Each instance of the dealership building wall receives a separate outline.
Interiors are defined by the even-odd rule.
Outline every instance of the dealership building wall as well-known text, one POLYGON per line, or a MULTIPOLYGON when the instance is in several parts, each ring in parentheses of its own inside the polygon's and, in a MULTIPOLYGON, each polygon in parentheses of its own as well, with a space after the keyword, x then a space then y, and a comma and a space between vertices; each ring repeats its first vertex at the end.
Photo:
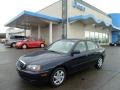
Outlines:
MULTIPOLYGON (((79 1, 81 2, 74 0, 67 0, 68 5, 67 8, 68 20, 67 29, 68 27, 67 34, 67 38, 73 38, 84 39, 88 39, 99 42, 99 43, 104 44, 109 44, 111 41, 112 36, 111 35, 111 31, 113 31, 111 27, 112 21, 111 16, 110 18, 107 14, 93 6, 83 1, 79 1)), ((31 32, 31 36, 35 38, 40 39, 41 38, 45 40, 47 44, 50 44, 52 40, 52 42, 53 42, 59 39, 62 39, 62 23, 61 21, 57 22, 52 20, 53 21, 49 21, 49 20, 51 16, 55 18, 61 19, 62 21, 62 0, 58 0, 60 1, 56 2, 49 6, 42 9, 35 13, 35 14, 38 19, 37 23, 40 19, 40 22, 35 25, 27 19, 28 21, 23 23, 28 24, 29 24, 29 28, 31 32), (48 17, 46 22, 46 18, 42 18, 41 20, 41 16, 39 16, 40 18, 39 20, 38 15, 42 15, 41 14, 47 15, 46 17, 50 16, 49 19, 48 17), (53 26, 50 26, 50 22, 51 24, 53 26), (51 32, 50 29, 50 28, 52 28, 51 32), (45 26, 44 24, 45 22, 45 26)), ((16 22, 15 24, 14 21, 11 21, 7 26, 16 26, 16 22)), ((22 26, 23 21, 22 23, 19 22, 20 26, 19 24, 18 27, 22 26)), ((33 13, 31 14, 30 12, 29 16, 30 14, 29 18, 31 15, 35 15, 33 13)), ((31 20, 37 20, 33 18, 32 18, 31 20)), ((22 17, 18 18, 21 19, 21 18, 22 17)), ((26 17, 28 18, 27 15, 26 17)), ((17 23, 17 18, 16 21, 17 23)))
MULTIPOLYGON (((71 23, 69 24, 68 37, 68 38, 72 38, 70 37, 74 38, 87 39, 85 38, 92 39, 99 39, 100 42, 105 44, 106 42, 106 44, 110 42, 111 40, 111 30, 107 28, 103 28, 106 26, 94 25, 97 24, 92 22, 92 23, 89 22, 83 23, 80 21, 76 21, 78 22, 71 23), (104 39, 109 39, 105 42, 104 43, 104 39)), ((69 2, 68 0, 68 16, 71 17, 77 16, 80 15, 84 15, 82 16, 88 15, 92 15, 96 18, 101 20, 106 23, 111 23, 112 21, 110 17, 106 14, 100 10, 94 7, 83 1, 79 2, 85 7, 85 10, 80 10, 76 8, 73 7, 73 4, 74 0, 70 0, 69 2)))
MULTIPOLYGON (((86 39, 86 38, 89 39, 95 39, 93 38, 100 39, 97 41, 99 41, 103 44, 109 44, 107 43, 111 42, 111 30, 108 28, 104 26, 98 25, 99 26, 95 26, 96 23, 83 23, 79 20, 73 23, 68 23, 68 25, 67 38, 71 38, 86 39), (88 33, 90 34, 85 36, 86 33, 88 33)), ((100 10, 92 6, 87 3, 82 1, 81 4, 85 6, 85 11, 83 11, 73 7, 73 4, 74 0, 68 0, 68 10, 67 14, 68 12, 68 17, 71 17, 83 15, 83 16, 88 15, 92 15, 96 18, 102 20, 103 20, 103 22, 107 23, 111 23, 112 21, 110 17, 106 14, 100 10)), ((62 0, 59 1, 37 12, 48 14, 46 15, 50 15, 52 16, 61 18, 62 16, 62 0)), ((62 33, 58 33, 57 36, 61 37, 62 35, 62 33)), ((63 29, 62 28, 60 29, 59 30, 59 31, 63 29)), ((56 32, 55 35, 53 34, 55 36, 56 36, 56 32)))
MULTIPOLYGON (((112 20, 112 24, 118 28, 120 28, 120 13, 113 13, 108 15, 111 16, 112 20)), ((120 29, 116 31, 113 31, 112 34, 112 42, 116 42, 116 41, 120 40, 120 29)))

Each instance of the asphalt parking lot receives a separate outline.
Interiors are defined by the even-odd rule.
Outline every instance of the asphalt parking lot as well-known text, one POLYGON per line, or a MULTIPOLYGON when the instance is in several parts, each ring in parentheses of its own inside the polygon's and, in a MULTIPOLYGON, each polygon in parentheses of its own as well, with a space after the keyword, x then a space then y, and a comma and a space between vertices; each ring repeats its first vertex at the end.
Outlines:
POLYGON ((18 75, 16 71, 16 69, 15 64, 17 59, 22 55, 26 53, 32 52, 38 50, 39 50, 39 48, 33 49, 22 50, 18 50, 13 48, 7 48, 0 44, 0 90, 120 90, 120 47, 106 47, 106 54, 107 54, 104 65, 102 70, 97 71, 96 69, 92 68, 90 68, 82 72, 80 72, 71 76, 65 81, 64 85, 61 86, 57 88, 52 88, 45 84, 35 85, 33 85, 22 80, 18 75))

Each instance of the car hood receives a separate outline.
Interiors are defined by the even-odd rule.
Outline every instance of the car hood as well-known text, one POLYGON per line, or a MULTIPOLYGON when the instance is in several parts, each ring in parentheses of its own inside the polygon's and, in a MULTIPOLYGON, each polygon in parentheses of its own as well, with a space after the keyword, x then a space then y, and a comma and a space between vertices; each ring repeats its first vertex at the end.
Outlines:
POLYGON ((54 62, 57 62, 57 60, 65 56, 65 54, 62 54, 49 51, 45 50, 41 51, 40 51, 29 54, 25 55, 21 57, 20 56, 20 60, 21 60, 27 64, 36 64, 34 65, 38 64, 42 64, 42 65, 54 62))

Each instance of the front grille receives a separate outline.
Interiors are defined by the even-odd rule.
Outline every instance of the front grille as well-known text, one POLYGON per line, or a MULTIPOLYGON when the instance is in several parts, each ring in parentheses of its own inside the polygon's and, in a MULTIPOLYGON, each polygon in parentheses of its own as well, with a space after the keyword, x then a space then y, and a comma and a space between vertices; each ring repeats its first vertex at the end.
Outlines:
POLYGON ((23 70, 24 69, 26 68, 26 64, 22 61, 18 61, 17 64, 18 67, 23 70))

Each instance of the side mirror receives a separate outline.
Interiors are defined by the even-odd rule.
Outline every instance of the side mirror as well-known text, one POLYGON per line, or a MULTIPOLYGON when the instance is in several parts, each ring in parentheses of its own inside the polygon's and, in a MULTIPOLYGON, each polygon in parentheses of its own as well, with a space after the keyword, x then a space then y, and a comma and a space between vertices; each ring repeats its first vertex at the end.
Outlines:
POLYGON ((78 54, 80 54, 80 51, 78 50, 76 50, 72 52, 71 55, 78 54))

